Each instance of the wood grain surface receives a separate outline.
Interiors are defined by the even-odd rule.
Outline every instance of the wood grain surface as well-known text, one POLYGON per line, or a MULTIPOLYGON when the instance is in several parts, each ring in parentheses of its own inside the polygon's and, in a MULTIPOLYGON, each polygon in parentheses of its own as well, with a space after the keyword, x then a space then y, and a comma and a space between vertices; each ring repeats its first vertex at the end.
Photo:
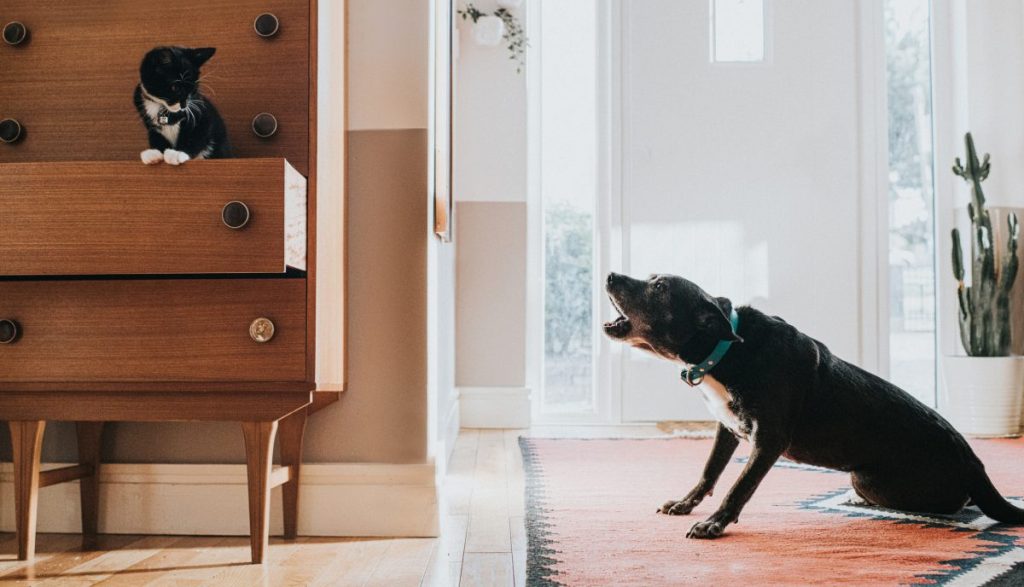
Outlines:
POLYGON ((280 158, 191 162, 183 167, 147 166, 137 162, 83 162, 0 164, 0 275, 92 275, 232 273, 273 273, 285 271, 285 190, 287 161, 280 158), (222 206, 233 200, 243 201, 252 211, 249 224, 238 230, 229 229, 221 220, 222 206))
POLYGON ((272 279, 51 281, 40 282, 18 281, 0 282, 0 315, 18 321, 23 333, 17 342, 0 346, 0 377, 4 382, 119 381, 305 381, 305 279, 272 279), (269 317, 277 327, 273 339, 261 345, 249 337, 249 324, 257 317, 269 317))
POLYGON ((17 118, 25 128, 25 138, 15 145, 0 145, 0 162, 83 160, 137 160, 148 140, 131 97, 139 80, 138 67, 145 53, 156 46, 217 47, 217 53, 202 71, 208 96, 224 117, 237 157, 287 157, 304 176, 308 172, 310 16, 308 2, 281 0, 240 0, 226 1, 184 0, 157 5, 136 0, 5 0, 0 6, 0 22, 21 21, 30 29, 30 40, 17 47, 0 44, 0 118, 17 118), (270 112, 278 119, 279 132, 269 139, 259 139, 251 130, 252 118, 263 112, 270 112), (253 32, 254 18, 264 12, 272 12, 281 20, 280 32, 268 40, 253 32))

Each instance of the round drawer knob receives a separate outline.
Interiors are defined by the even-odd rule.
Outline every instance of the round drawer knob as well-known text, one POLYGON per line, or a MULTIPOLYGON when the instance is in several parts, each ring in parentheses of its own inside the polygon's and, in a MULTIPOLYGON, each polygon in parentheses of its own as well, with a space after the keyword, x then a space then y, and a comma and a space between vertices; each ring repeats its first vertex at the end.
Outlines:
POLYGON ((249 208, 244 202, 238 201, 231 201, 222 208, 222 222, 229 228, 236 230, 243 228, 248 224, 251 218, 251 213, 249 208))
POLYGON ((22 126, 17 120, 8 118, 9 119, 0 120, 0 142, 11 144, 17 142, 23 135, 24 130, 22 126))
POLYGON ((4 42, 10 45, 15 46, 23 43, 28 37, 28 28, 22 23, 15 20, 4 25, 2 33, 4 42))
POLYGON ((262 13, 255 18, 254 23, 254 29, 257 35, 264 38, 269 38, 274 36, 279 32, 280 22, 278 18, 273 13, 262 13))
POLYGON ((253 341, 260 344, 268 342, 274 337, 275 331, 275 325, 269 318, 261 317, 253 320, 249 328, 249 334, 253 341))
POLYGON ((252 121, 252 130, 259 138, 268 138, 276 134, 278 130, 278 122, 275 116, 269 113, 264 112, 255 116, 252 121))
POLYGON ((0 344, 9 344, 15 342, 18 338, 20 333, 20 329, 18 324, 15 320, 3 319, 0 322, 0 344))

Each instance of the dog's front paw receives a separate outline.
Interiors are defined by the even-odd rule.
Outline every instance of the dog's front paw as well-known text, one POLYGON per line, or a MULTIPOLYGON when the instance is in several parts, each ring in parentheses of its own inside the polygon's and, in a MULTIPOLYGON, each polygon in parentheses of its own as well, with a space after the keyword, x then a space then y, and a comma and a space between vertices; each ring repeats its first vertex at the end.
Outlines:
POLYGON ((684 500, 675 501, 671 500, 666 502, 659 508, 658 513, 669 515, 688 515, 699 504, 699 500, 683 499, 684 500))
POLYGON ((712 518, 697 523, 690 529, 686 536, 687 538, 700 539, 714 539, 723 535, 725 524, 712 518))
POLYGON ((148 149, 141 152, 140 156, 143 163, 147 165, 157 164, 164 161, 164 153, 157 149, 148 149))
POLYGON ((184 152, 171 149, 166 149, 163 154, 164 161, 169 164, 175 166, 183 164, 190 160, 190 156, 184 152))

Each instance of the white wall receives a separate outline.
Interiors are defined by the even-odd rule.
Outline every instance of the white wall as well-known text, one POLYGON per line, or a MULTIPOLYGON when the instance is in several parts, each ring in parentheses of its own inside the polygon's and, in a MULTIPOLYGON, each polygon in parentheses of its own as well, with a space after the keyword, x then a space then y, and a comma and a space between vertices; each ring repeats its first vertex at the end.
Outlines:
MULTIPOLYGON (((950 230, 954 226, 966 227, 966 205, 970 199, 968 186, 948 170, 955 157, 965 157, 963 135, 970 130, 981 153, 992 153, 992 173, 983 185, 989 206, 1024 206, 1024 116, 1024 109, 1017 106, 1024 103, 1024 4, 1016 0, 988 0, 982 3, 963 0, 935 0, 933 11, 936 141, 936 198, 940 355, 963 355, 956 316, 955 284, 948 261, 951 251, 950 230)), ((1024 294, 1015 299, 1015 324, 1022 324, 1024 294)), ((1021 334, 1014 332, 1015 341, 1019 341, 1021 334)), ((1018 290, 1024 281, 1018 276, 1018 290)))
MULTIPOLYGON (((708 2, 665 0, 638 0, 624 4, 622 194, 627 271, 637 275, 666 272, 684 275, 711 292, 782 316, 804 332, 825 342, 838 356, 856 362, 860 361, 861 289, 877 285, 861 281, 862 228, 860 216, 861 196, 858 6, 846 0, 795 0, 769 3, 770 61, 756 64, 710 64, 708 2)), ((679 391, 675 367, 636 351, 625 351, 623 418, 649 420, 706 416, 698 397, 679 391)))
MULTIPOLYGON (((456 85, 456 150, 458 159, 455 174, 457 188, 456 196, 459 201, 526 201, 526 76, 516 72, 516 64, 510 60, 506 46, 488 47, 480 46, 473 41, 471 31, 472 21, 457 20, 459 31, 458 73, 456 85)), ((497 7, 494 0, 473 2, 480 10, 490 13, 497 7)), ((524 7, 516 11, 524 21, 524 7)))
MULTIPOLYGON (((962 1, 964 5, 964 38, 960 40, 964 59, 964 85, 956 89, 966 108, 968 130, 973 133, 976 143, 986 152, 992 153, 993 171, 984 184, 986 196, 991 206, 1024 204, 1024 106, 1024 47, 1024 4, 1018 0, 987 0, 983 2, 962 1)), ((944 165, 939 165, 940 172, 945 173, 944 165)))

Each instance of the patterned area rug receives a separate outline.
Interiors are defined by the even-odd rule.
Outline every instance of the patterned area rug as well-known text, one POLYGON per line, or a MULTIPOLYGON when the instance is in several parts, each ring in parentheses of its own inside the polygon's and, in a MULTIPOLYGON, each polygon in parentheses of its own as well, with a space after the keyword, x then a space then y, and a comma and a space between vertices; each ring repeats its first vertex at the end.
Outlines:
MULTIPOLYGON (((853 503, 847 474, 782 461, 770 472, 741 515, 739 524, 729 526, 724 537, 709 542, 684 538, 691 525, 712 513, 743 467, 748 445, 743 443, 714 492, 689 516, 664 516, 655 511, 665 500, 681 498, 696 482, 712 445, 710 440, 681 438, 596 440, 520 438, 527 477, 528 584, 532 586, 576 585, 877 585, 1024 586, 1024 527, 999 526, 972 507, 950 517, 912 515, 853 503)), ((987 440, 972 442, 998 488, 1010 497, 1024 495, 1024 440, 987 440)), ((1024 499, 1010 498, 1017 505, 1024 508, 1024 499)))

